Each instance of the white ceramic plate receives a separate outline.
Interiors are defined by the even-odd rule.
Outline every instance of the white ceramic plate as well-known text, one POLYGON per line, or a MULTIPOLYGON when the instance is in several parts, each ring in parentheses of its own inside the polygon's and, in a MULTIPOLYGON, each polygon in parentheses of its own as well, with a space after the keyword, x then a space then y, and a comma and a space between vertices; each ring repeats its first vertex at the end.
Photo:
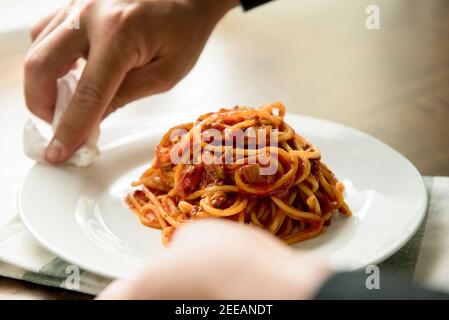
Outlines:
MULTIPOLYGON (((130 183, 141 175, 153 157, 154 147, 168 127, 158 122, 160 128, 146 128, 120 139, 123 129, 107 127, 103 132, 102 155, 91 168, 81 169, 68 166, 58 167, 38 164, 33 167, 26 178, 19 193, 18 206, 24 223, 41 244, 61 257, 88 270, 108 277, 125 277, 157 258, 164 249, 161 243, 159 231, 142 226, 123 202, 123 197, 131 190, 130 183)), ((403 246, 415 232, 423 220, 427 203, 427 195, 421 176, 411 163, 397 152, 381 142, 357 130, 338 124, 318 119, 289 114, 286 119, 289 124, 321 149, 324 161, 346 185, 346 199, 354 214, 351 218, 335 216, 325 233, 314 239, 295 245, 295 248, 309 250, 327 257, 334 267, 341 270, 357 269, 384 260, 403 246)))

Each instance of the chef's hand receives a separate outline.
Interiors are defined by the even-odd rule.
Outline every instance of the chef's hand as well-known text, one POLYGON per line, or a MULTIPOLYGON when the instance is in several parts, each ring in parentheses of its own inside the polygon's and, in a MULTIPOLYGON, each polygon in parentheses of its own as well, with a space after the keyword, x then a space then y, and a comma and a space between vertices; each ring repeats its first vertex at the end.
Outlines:
POLYGON ((118 280, 114 282, 99 295, 98 299, 307 299, 312 298, 324 281, 330 274, 329 268, 319 259, 308 254, 295 252, 265 231, 233 222, 214 220, 203 220, 184 226, 176 232, 173 241, 164 255, 149 266, 140 274, 129 280, 118 280))
POLYGON ((73 1, 60 11, 45 18, 32 29, 33 43, 25 60, 24 75, 24 89, 26 104, 32 113, 48 122, 52 120, 56 97, 56 89, 57 79, 65 75, 74 65, 79 58, 84 58, 87 62, 75 93, 46 152, 46 157, 49 162, 57 164, 66 161, 86 139, 103 117, 127 103, 142 97, 169 90, 189 72, 197 60, 209 36, 217 22, 232 8, 240 4, 238 0, 80 0, 73 1))

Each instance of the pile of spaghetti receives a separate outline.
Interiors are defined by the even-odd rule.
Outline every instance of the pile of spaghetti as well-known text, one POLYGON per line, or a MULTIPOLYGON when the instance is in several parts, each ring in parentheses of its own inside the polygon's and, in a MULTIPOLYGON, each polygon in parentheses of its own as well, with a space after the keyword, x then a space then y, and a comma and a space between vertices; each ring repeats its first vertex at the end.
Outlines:
POLYGON ((273 103, 257 109, 237 107, 203 115, 195 122, 174 127, 166 133, 156 148, 156 155, 150 168, 132 185, 139 188, 126 196, 125 200, 130 209, 138 215, 142 224, 162 230, 162 242, 168 244, 174 231, 183 224, 193 220, 210 217, 225 218, 258 226, 267 230, 289 244, 315 237, 330 223, 333 212, 337 211, 346 216, 350 216, 351 212, 343 197, 344 186, 321 160, 321 152, 284 122, 285 108, 281 103, 273 103), (237 144, 235 132, 252 132, 244 137, 242 146, 237 144), (210 132, 212 128, 221 135, 212 141, 210 132), (251 143, 251 139, 267 141, 265 145, 251 143), (275 168, 269 174, 262 174, 263 169, 275 168))

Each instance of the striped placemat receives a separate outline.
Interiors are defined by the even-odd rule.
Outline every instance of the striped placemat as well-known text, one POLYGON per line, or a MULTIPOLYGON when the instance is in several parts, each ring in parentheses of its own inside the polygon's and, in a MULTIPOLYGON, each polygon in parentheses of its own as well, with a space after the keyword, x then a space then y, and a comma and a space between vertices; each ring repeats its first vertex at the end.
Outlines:
MULTIPOLYGON (((403 276, 426 285, 449 290, 449 277, 446 276, 446 272, 449 268, 449 177, 425 177, 425 182, 429 197, 429 203, 426 217, 424 222, 416 234, 400 251, 379 265, 381 272, 399 273, 403 276)), ((95 295, 103 289, 111 280, 99 276, 83 270, 77 271, 73 270, 73 266, 41 247, 24 226, 18 216, 0 228, 0 276, 18 279, 48 286, 58 287, 95 295)))

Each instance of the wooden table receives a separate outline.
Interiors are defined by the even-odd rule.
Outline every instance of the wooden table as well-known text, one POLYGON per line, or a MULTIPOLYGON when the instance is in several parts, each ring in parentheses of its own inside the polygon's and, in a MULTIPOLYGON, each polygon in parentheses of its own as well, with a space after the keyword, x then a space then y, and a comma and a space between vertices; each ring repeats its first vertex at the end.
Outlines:
MULTIPOLYGON (((362 130, 382 140, 406 156, 425 175, 449 175, 449 0, 368 0, 280 0, 245 15, 236 10, 219 25, 194 71, 178 86, 168 94, 150 98, 138 103, 146 106, 169 105, 184 106, 207 103, 213 110, 220 106, 242 104, 255 106, 271 101, 282 100, 290 111, 341 122, 362 130), (381 22, 380 30, 365 29, 366 6, 373 3, 379 5, 381 22)), ((0 70, 0 129, 3 133, 1 148, 9 147, 4 160, 0 190, 12 202, 6 204, 10 213, 14 211, 15 190, 10 186, 17 186, 30 164, 20 150, 20 124, 26 117, 21 94, 21 61, 27 45, 25 39, 14 37, 1 49, 0 70), (18 43, 18 51, 7 49, 18 43)), ((89 298, 87 296, 0 278, 0 298, 89 298)), ((143 111, 142 105, 132 107, 143 111)))

